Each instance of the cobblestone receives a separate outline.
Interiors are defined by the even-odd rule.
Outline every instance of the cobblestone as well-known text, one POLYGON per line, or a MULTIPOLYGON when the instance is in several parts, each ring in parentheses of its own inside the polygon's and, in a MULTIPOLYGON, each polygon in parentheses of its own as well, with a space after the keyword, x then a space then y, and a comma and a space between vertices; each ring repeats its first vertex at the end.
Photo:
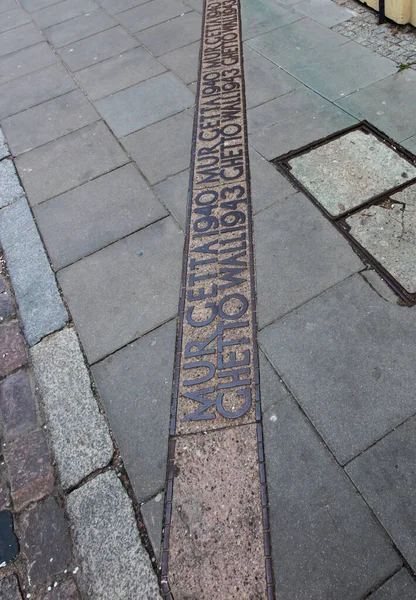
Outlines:
POLYGON ((43 596, 42 596, 41 600, 81 600, 75 583, 73 579, 69 579, 58 584, 53 586, 51 590, 48 589, 47 593, 43 596))
POLYGON ((4 324, 0 326, 0 377, 3 377, 20 367, 24 365, 27 361, 26 351, 23 336, 20 331, 19 327, 17 323, 11 323, 9 324, 4 324))
POLYGON ((12 576, 7 577, 0 581, 0 596, 1 600, 21 600, 22 598, 19 588, 17 579, 15 575, 10 575, 12 576))
POLYGON ((14 438, 29 432, 36 427, 36 412, 35 403, 28 374, 25 370, 19 372, 6 378, 2 383, 0 389, 0 410, 3 422, 3 437, 6 442, 14 438))
POLYGON ((1 322, 8 318, 13 316, 15 312, 13 304, 11 299, 7 292, 0 292, 0 322, 1 322))

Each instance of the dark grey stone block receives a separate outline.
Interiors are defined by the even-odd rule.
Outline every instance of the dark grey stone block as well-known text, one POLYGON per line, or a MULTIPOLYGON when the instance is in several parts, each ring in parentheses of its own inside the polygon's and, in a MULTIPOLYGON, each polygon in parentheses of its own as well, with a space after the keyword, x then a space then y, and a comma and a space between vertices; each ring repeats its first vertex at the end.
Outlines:
POLYGON ((200 42, 198 41, 178 49, 159 57, 159 61, 171 70, 187 84, 197 81, 200 42))
POLYGON ((99 119, 99 116, 81 91, 75 90, 12 116, 2 121, 2 127, 14 156, 30 150, 83 127, 99 119))
POLYGON ((46 42, 43 42, 18 51, 0 58, 0 85, 17 78, 50 65, 58 61, 57 57, 46 42))
POLYGON ((22 598, 19 587, 17 578, 15 575, 11 575, 1 580, 0 585, 0 592, 2 600, 22 600, 22 598))
POLYGON ((416 377, 412 366, 414 362, 414 339, 416 332, 415 316, 411 309, 386 302, 358 275, 342 283, 261 332, 260 340, 269 358, 339 461, 344 464, 378 440, 413 414, 415 409, 414 392, 416 377))
POLYGON ((38 10, 32 12, 32 18, 39 28, 45 29, 54 25, 73 18, 80 15, 91 12, 98 9, 97 5, 91 0, 65 0, 58 3, 50 5, 38 10))
POLYGON ((3 56, 38 43, 44 41, 39 31, 32 23, 29 23, 17 28, 0 34, 0 56, 3 56))
POLYGON ((173 320, 127 346, 93 367, 93 375, 97 385, 122 457, 138 501, 143 502, 163 489, 165 481, 172 383, 176 333, 176 321, 173 320))
POLYGON ((416 480, 415 475, 416 453, 416 418, 412 418, 385 437, 376 444, 347 465, 346 470, 359 490, 410 566, 414 571, 416 566, 416 480))
POLYGON ((176 315, 178 308, 183 238, 179 229, 171 218, 167 217, 143 230, 115 243, 60 271, 59 279, 90 363, 95 362, 172 318, 176 315))
POLYGON ((152 193, 134 165, 128 164, 38 206, 34 210, 36 220, 53 266, 57 270, 157 220, 168 214, 162 205, 152 193))
POLYGON ((192 106, 194 102, 194 96, 190 90, 171 73, 164 73, 95 102, 95 105, 116 135, 121 137, 143 128, 192 106))
POLYGON ((57 48, 67 45, 115 26, 117 23, 103 11, 95 10, 90 13, 84 14, 53 26, 44 30, 44 35, 55 48, 57 48))
POLYGON ((0 33, 10 30, 30 22, 30 17, 22 10, 16 4, 14 9, 2 13, 0 24, 0 33))
POLYGON ((128 159, 103 122, 100 121, 56 140, 16 158, 16 165, 28 196, 29 201, 33 206, 60 194, 102 174, 126 163, 128 159))
POLYGON ((189 181, 189 169, 188 169, 178 174, 163 181, 155 186, 154 189, 183 231, 185 231, 186 223, 186 211, 188 199, 189 181))
POLYGON ((179 16, 192 10, 178 0, 169 0, 167 3, 166 0, 152 0, 152 1, 123 12, 116 15, 119 22, 132 32, 138 32, 179 16))
POLYGON ((242 15, 242 27, 243 39, 246 40, 292 23, 302 18, 300 14, 271 0, 245 0, 242 15))
POLYGON ((369 596, 368 600, 415 600, 416 596, 416 585, 414 580, 405 569, 401 569, 398 573, 391 578, 375 592, 369 596))
MULTIPOLYGON (((194 11, 179 17, 157 25, 137 34, 137 36, 140 40, 156 57, 187 45, 200 39, 201 35, 201 15, 194 11)), ((196 59, 199 59, 199 50, 196 48, 196 59)), ((188 52, 195 52, 194 48, 190 48, 188 52)))

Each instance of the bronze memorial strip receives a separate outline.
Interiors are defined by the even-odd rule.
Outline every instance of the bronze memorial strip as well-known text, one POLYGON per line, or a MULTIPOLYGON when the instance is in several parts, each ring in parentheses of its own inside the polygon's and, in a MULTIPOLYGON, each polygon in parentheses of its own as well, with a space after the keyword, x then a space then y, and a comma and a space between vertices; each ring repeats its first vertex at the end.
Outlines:
POLYGON ((239 0, 205 0, 198 86, 194 127, 184 258, 172 401, 162 554, 161 583, 164 596, 170 600, 273 600, 274 592, 260 400, 252 232, 252 222, 240 10, 239 0))

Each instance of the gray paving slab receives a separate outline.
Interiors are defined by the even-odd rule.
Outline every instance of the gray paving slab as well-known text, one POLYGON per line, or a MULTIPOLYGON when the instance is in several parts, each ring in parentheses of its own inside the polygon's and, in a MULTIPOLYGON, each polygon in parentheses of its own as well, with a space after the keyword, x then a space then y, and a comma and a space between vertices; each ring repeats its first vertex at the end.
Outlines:
POLYGON ((0 130, 0 159, 2 159, 10 155, 10 152, 1 129, 0 130))
POLYGON ((186 210, 188 197, 189 181, 189 168, 169 178, 154 186, 154 190, 161 199, 183 231, 185 231, 186 225, 186 210))
POLYGON ((15 9, 17 6, 17 2, 16 4, 15 0, 0 0, 0 13, 6 12, 6 11, 15 9))
POLYGON ((121 141, 129 153, 136 162, 142 172, 152 185, 189 167, 193 121, 192 111, 185 111, 179 114, 169 118, 128 136, 121 141), (153 149, 151 153, 147 150, 151 147, 153 149))
POLYGON ((174 317, 178 309, 183 237, 179 229, 171 218, 168 217, 120 241, 119 241, 60 271, 59 280, 61 284, 86 353, 90 363, 95 362, 174 317))
POLYGON ((143 502, 158 493, 164 487, 166 475, 166 460, 168 448, 168 437, 176 330, 175 319, 115 353, 93 367, 93 375, 115 437, 138 502, 143 502))
POLYGON ((331 103, 305 86, 299 83, 300 87, 291 92, 248 110, 247 116, 249 133, 254 133, 262 129, 265 129, 279 122, 298 117, 306 113, 321 110, 327 108, 331 108, 331 103))
POLYGON ((185 5, 190 7, 196 11, 202 13, 203 11, 203 0, 184 0, 184 3, 185 5))
POLYGON ((385 437, 376 444, 347 465, 346 470, 359 490, 410 566, 414 571, 416 564, 416 535, 415 506, 416 490, 414 474, 414 468, 416 456, 416 419, 412 418, 385 437))
POLYGON ((74 81, 64 67, 60 64, 56 63, 38 71, 31 73, 17 79, 0 85, 0 119, 2 119, 73 90, 76 86, 74 81))
POLYGON ((369 269, 360 273, 361 275, 378 294, 387 301, 397 305, 398 298, 394 291, 378 273, 374 270, 369 269))
POLYGON ((30 22, 30 18, 25 11, 21 10, 16 4, 15 8, 6 12, 2 13, 0 25, 0 33, 10 30, 30 22))
POLYGON ((73 18, 77 16, 91 12, 98 9, 97 5, 91 0, 65 0, 56 4, 50 5, 38 10, 32 12, 31 17, 40 29, 44 29, 73 18))
POLYGON ((115 241, 144 227, 168 214, 162 205, 152 193, 134 165, 129 164, 124 166, 35 207, 34 214, 54 269, 57 270, 115 241))
POLYGON ((190 107, 194 104, 194 96, 190 90, 171 73, 164 73, 95 102, 96 107, 111 128, 118 137, 125 136, 190 107))
POLYGON ((375 592, 369 596, 369 600, 396 600, 400 597, 400 600, 414 600, 416 597, 416 584, 414 580, 405 569, 402 569, 392 577, 375 592))
POLYGON ((28 12, 32 12, 53 4, 57 4, 57 0, 21 0, 20 3, 28 12))
POLYGON ((81 577, 90 597, 102 600, 113 600, 118 597, 156 600, 160 599, 156 574, 153 571, 148 555, 142 546, 132 505, 128 495, 114 471, 109 471, 98 476, 70 494, 67 500, 68 512, 73 525, 74 535, 74 543, 83 565, 81 577))
POLYGON ((114 14, 125 11, 131 8, 135 7, 148 1, 149 0, 97 0, 97 3, 105 10, 110 14, 114 14))
POLYGON ((319 439, 310 425, 293 401, 287 399, 267 411, 263 419, 265 442, 274 568, 278 597, 287 600, 305 600, 325 598, 348 600, 355 600, 363 598, 399 568, 401 560, 394 550, 389 539, 340 467, 319 439))
POLYGON ((263 414, 265 414, 269 409, 277 404, 279 404, 289 396, 289 393, 283 383, 263 352, 260 349, 259 353, 260 375, 261 405, 263 414))
MULTIPOLYGON (((201 35, 201 15, 197 12, 193 11, 181 16, 155 26, 138 33, 136 37, 156 56, 160 56, 169 52, 175 50, 200 39, 201 35)), ((197 49, 196 54, 197 60, 199 57, 199 52, 197 49)))
POLYGON ((54 453, 57 463, 62 484, 64 488, 72 487, 97 469, 105 467, 111 460, 114 450, 108 427, 91 390, 91 383, 75 330, 67 328, 43 340, 31 349, 31 356, 40 393, 41 401, 46 417, 54 453))
POLYGON ((0 56, 3 56, 38 43, 44 41, 40 33, 33 23, 29 23, 17 28, 0 34, 0 56))
POLYGON ((26 199, 22 198, 0 211, 0 240, 6 259, 16 298, 19 308, 25 336, 30 346, 37 343, 42 337, 64 326, 68 318, 67 313, 59 294, 56 283, 29 207, 26 199))
POLYGON ((356 14, 351 9, 338 5, 330 0, 304 0, 306 1, 296 2, 294 9, 298 12, 311 18, 319 23, 328 27, 332 27, 339 23, 346 21, 352 18, 356 14))
POLYGON ((77 80, 90 98, 94 100, 107 96, 154 76, 162 73, 166 70, 144 47, 140 47, 124 52, 90 67, 77 72, 76 76, 77 80))
POLYGON ((10 147, 14 156, 30 150, 83 127, 99 119, 99 116, 81 91, 75 90, 57 98, 50 100, 5 119, 1 123, 4 132, 7 137, 10 147))
MULTIPOLYGON (((338 100, 337 104, 361 120, 366 119, 396 141, 400 141, 416 134, 416 103, 412 100, 416 84, 416 71, 409 69, 395 74, 349 95, 348 97, 338 100)), ((412 151, 416 151, 415 146, 412 151)))
POLYGON ((264 103, 277 97, 282 96, 295 89, 300 85, 298 81, 286 73, 281 69, 246 44, 244 46, 244 64, 245 80, 246 100, 248 109, 264 103))
POLYGON ((260 328, 285 314, 361 269, 363 265, 340 233, 322 215, 309 199, 299 193, 278 202, 256 215, 254 222, 254 234, 256 253, 257 275, 258 318, 260 328))
POLYGON ((153 498, 141 506, 141 511, 148 535, 157 561, 160 561, 162 529, 164 506, 164 493, 159 493, 153 498))
POLYGON ((24 191, 21 185, 12 160, 2 160, 0 163, 0 209, 12 203, 18 199, 24 196, 24 191))
POLYGON ((193 43, 163 55, 159 57, 159 61, 173 72, 183 81, 187 84, 197 81, 198 64, 199 60, 200 41, 197 41, 193 43))
POLYGON ((16 159, 16 165, 32 206, 58 195, 126 163, 128 159, 103 122, 101 121, 90 125, 22 155, 16 159))
POLYGON ((403 147, 405 148, 414 154, 416 154, 416 135, 407 139, 403 142, 402 143, 403 147))
POLYGON ((344 464, 375 442, 415 412, 414 392, 414 373, 411 367, 414 361, 414 337, 416 330, 415 311, 411 309, 386 302, 359 276, 354 276, 308 303, 295 312, 261 332, 260 341, 270 359, 339 461, 344 464))
POLYGON ((242 32, 244 40, 250 39, 265 33, 282 27, 297 20, 302 19, 302 15, 299 14, 286 7, 271 0, 243 0, 241 8, 242 12, 242 32))
POLYGON ((2 84, 52 64, 58 61, 57 57, 46 42, 43 42, 18 51, 0 58, 0 84, 2 84))
POLYGON ((44 34, 48 41, 57 48, 67 45, 115 26, 117 23, 103 11, 95 10, 90 13, 84 14, 48 28, 44 30, 44 34))
POLYGON ((58 53, 72 71, 78 71, 113 56, 124 52, 139 45, 139 41, 119 26, 117 26, 84 39, 73 43, 58 49, 58 53))
POLYGON ((317 141, 331 134, 353 125, 358 121, 345 112, 332 105, 327 108, 302 114, 298 116, 279 122, 268 128, 249 135, 250 144, 261 154, 269 160, 276 158, 288 152, 299 148, 312 142, 317 141))
POLYGON ((119 22, 132 32, 138 32, 158 24, 180 16, 185 13, 192 10, 178 0, 153 0, 144 4, 118 14, 117 18, 119 22))

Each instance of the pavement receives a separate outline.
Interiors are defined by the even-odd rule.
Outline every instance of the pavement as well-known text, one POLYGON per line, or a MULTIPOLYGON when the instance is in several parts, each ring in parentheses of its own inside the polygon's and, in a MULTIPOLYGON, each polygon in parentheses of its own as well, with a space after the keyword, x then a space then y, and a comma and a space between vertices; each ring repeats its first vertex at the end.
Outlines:
MULTIPOLYGON (((187 204, 203 7, 201 0, 19 0, 0 0, 0 130, 0 241, 6 264, 0 296, 2 358, 0 402, 2 421, 1 507, 5 530, 14 532, 0 572, 0 598, 7 600, 154 600, 159 596, 162 530, 166 522, 164 503, 179 300, 186 234, 187 204)), ((275 600, 416 600, 416 389, 415 355, 416 313, 355 248, 319 205, 319 190, 312 186, 326 171, 339 173, 328 190, 338 197, 387 195, 393 208, 385 228, 391 238, 367 238, 373 213, 348 213, 353 232, 411 293, 416 293, 414 187, 406 187, 408 199, 397 196, 413 177, 410 152, 416 153, 416 71, 406 61, 414 55, 416 32, 407 28, 405 37, 386 58, 390 27, 384 26, 382 43, 372 47, 354 34, 362 11, 327 0, 241 0, 241 11, 254 241, 258 336, 254 336, 252 355, 259 346, 261 402, 272 556, 275 600), (364 121, 389 138, 389 150, 376 165, 377 182, 386 175, 381 191, 365 177, 370 167, 357 157, 340 170, 330 166, 346 153, 306 165, 309 170, 286 175, 271 162, 364 121), (395 171, 395 144, 407 167, 395 171), (405 229, 391 227, 407 210, 405 229)), ((220 432, 208 432, 203 446, 195 432, 183 434, 174 477, 178 480, 201 468, 197 458, 215 454, 215 465, 203 481, 212 490, 226 481, 236 482, 215 500, 227 506, 227 494, 239 494, 245 503, 253 480, 253 522, 260 506, 258 480, 230 449, 238 432, 252 431, 260 415, 235 426, 223 425, 229 441, 222 442, 220 432)), ((263 583, 256 590, 244 583, 256 546, 250 550, 218 554, 224 572, 199 589, 194 576, 176 581, 175 600, 222 600, 234 598, 266 598, 263 583), (226 580, 244 582, 225 594, 226 580)), ((192 511, 186 523, 188 532, 206 516, 192 511)), ((235 534, 224 528, 210 537, 212 545, 235 534)), ((171 542, 180 550, 187 545, 186 531, 171 542)), ((192 573, 206 573, 203 552, 192 573)))

